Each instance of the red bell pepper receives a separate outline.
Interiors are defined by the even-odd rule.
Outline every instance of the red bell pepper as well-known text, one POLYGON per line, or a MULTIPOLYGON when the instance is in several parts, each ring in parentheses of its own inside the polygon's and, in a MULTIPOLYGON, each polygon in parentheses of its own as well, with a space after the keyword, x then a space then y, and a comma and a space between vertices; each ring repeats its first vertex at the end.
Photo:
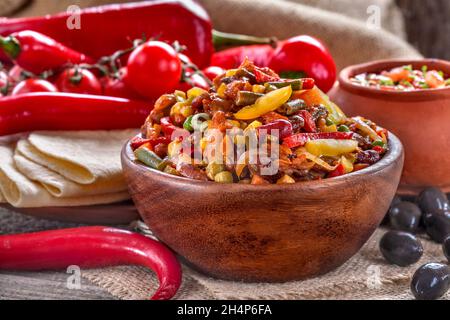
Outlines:
POLYGON ((305 131, 310 132, 312 133, 317 131, 317 128, 315 123, 312 117, 311 113, 305 110, 301 110, 298 114, 300 116, 304 119, 304 127, 303 127, 305 131))
POLYGON ((175 131, 181 128, 179 128, 173 124, 170 118, 171 117, 163 117, 165 118, 161 118, 160 122, 162 131, 165 135, 170 137, 173 133, 175 131))
POLYGON ((165 118, 161 118, 160 122, 161 128, 162 131, 169 140, 164 140, 162 143, 168 142, 169 143, 175 138, 183 140, 184 138, 189 136, 190 132, 182 128, 175 126, 172 122, 170 118, 171 117, 163 117, 165 118))
POLYGON ((68 64, 92 63, 93 61, 81 53, 73 50, 45 35, 34 31, 26 30, 11 34, 7 37, 0 37, 0 47, 7 56, 19 66, 24 69, 35 74, 39 74, 43 72, 56 69, 68 64))
POLYGON ((135 128, 140 127, 147 117, 151 109, 152 104, 146 102, 129 100, 120 98, 64 93, 30 93, 21 95, 4 97, 0 99, 0 136, 36 130, 105 130, 135 128))
POLYGON ((313 37, 305 35, 297 36, 278 43, 275 48, 267 44, 272 39, 266 38, 254 38, 247 42, 243 40, 241 35, 227 34, 221 33, 218 38, 213 30, 214 42, 221 44, 227 39, 227 44, 241 45, 241 46, 220 51, 213 54, 212 61, 212 65, 221 67, 226 69, 237 68, 247 57, 260 67, 269 67, 284 78, 299 78, 301 74, 313 78, 320 89, 325 92, 329 91, 336 81, 336 65, 329 51, 321 41, 313 37), (244 46, 241 44, 253 44, 244 46), (255 43, 264 43, 259 45, 255 43))
POLYGON ((286 147, 292 148, 304 146, 308 140, 330 139, 343 140, 352 139, 353 135, 353 132, 324 132, 320 133, 301 133, 290 136, 285 139, 283 143, 286 147))
POLYGON ((82 227, 76 228, 15 235, 0 235, 0 270, 33 271, 66 269, 73 264, 82 268, 94 268, 123 265, 138 265, 146 267, 152 270, 157 274, 160 284, 158 289, 151 299, 156 300, 166 300, 172 298, 180 287, 182 278, 182 272, 180 264, 173 253, 161 243, 136 233, 108 227, 82 227))
POLYGON ((213 50, 211 24, 209 17, 205 10, 193 0, 161 0, 107 5, 80 10, 79 15, 75 13, 62 13, 51 16, 28 18, 0 18, 0 35, 5 36, 18 31, 29 30, 40 32, 73 49, 83 53, 95 59, 110 55, 117 51, 130 46, 130 41, 135 39, 156 37, 160 40, 170 42, 179 41, 181 45, 186 46, 185 54, 189 56, 195 64, 202 68, 209 66, 213 50), (75 23, 72 30, 67 26, 72 22, 76 22, 77 18, 80 24, 78 29, 75 23))
POLYGON ((334 177, 341 176, 345 174, 345 169, 343 165, 341 164, 339 164, 336 168, 336 169, 329 173, 328 176, 329 178, 334 177))
POLYGON ((270 135, 274 134, 276 131, 278 134, 280 139, 282 140, 286 138, 287 137, 292 136, 293 130, 292 124, 287 120, 281 119, 279 119, 272 122, 258 127, 256 131, 266 130, 266 133, 270 135))

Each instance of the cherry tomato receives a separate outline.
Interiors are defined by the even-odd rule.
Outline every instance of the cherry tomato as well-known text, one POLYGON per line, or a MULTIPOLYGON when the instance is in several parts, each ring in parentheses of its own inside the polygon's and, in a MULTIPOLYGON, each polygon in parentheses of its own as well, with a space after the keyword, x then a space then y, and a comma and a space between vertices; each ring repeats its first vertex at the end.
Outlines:
POLYGON ((58 92, 58 89, 51 83, 46 80, 36 79, 28 79, 20 82, 15 86, 12 92, 12 96, 16 96, 20 94, 35 92, 58 92))
POLYGON ((118 78, 106 77, 102 79, 103 85, 103 95, 110 96, 131 99, 143 99, 139 95, 130 89, 125 83, 125 79, 128 75, 128 70, 125 66, 119 70, 118 78))
POLYGON ((203 72, 207 78, 208 77, 212 82, 217 76, 219 76, 226 72, 223 68, 215 66, 211 66, 203 70, 203 72))
POLYGON ((101 95, 102 91, 101 83, 95 75, 89 70, 75 67, 66 70, 61 73, 56 82, 56 84, 60 91, 64 92, 84 94, 101 95))
POLYGON ((151 98, 156 98, 165 93, 172 93, 181 79, 182 65, 176 51, 169 45, 163 42, 157 41, 149 41, 135 49, 131 54, 128 61, 128 77, 126 77, 125 82, 131 89, 144 97, 151 98))

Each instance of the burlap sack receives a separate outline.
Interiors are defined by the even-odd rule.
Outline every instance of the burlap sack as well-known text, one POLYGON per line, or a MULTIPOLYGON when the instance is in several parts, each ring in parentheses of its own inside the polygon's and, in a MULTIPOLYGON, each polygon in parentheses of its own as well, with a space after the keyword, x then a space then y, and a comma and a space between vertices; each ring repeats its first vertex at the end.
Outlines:
MULTIPOLYGON (((370 27, 364 22, 332 12, 288 1, 258 0, 198 0, 203 4, 210 14, 215 28, 221 31, 249 34, 260 36, 273 36, 282 39, 301 34, 308 34, 320 38, 328 46, 332 53, 339 69, 349 65, 378 59, 399 58, 413 58, 420 57, 419 53, 403 40, 384 30, 370 27)), ((357 1, 353 1, 349 4, 350 8, 357 1)))
MULTIPOLYGON (((183 284, 175 299, 369 299, 413 299, 409 288, 411 275, 423 263, 432 261, 437 262, 445 262, 441 246, 428 240, 426 236, 420 236, 425 252, 423 258, 417 263, 407 268, 403 268, 387 264, 378 250, 378 242, 385 230, 379 229, 361 250, 348 262, 336 270, 323 276, 314 279, 280 284, 249 284, 216 280, 200 274, 184 266, 183 284)), ((113 295, 121 299, 148 299, 157 287, 158 283, 156 277, 148 270, 138 267, 130 267, 125 266, 104 269, 88 270, 82 270, 82 276, 108 291, 113 295)), ((35 219, 16 214, 0 209, 0 234, 34 231, 76 226, 73 224, 67 224, 35 219)), ((450 292, 443 298, 450 299, 450 292)))
MULTIPOLYGON (((221 31, 240 33, 263 36, 273 36, 282 39, 301 34, 307 34, 315 36, 323 40, 330 49, 335 59, 339 69, 352 64, 359 63, 371 60, 395 57, 399 58, 420 57, 419 53, 404 41, 383 29, 390 30, 398 36, 404 36, 403 20, 393 0, 289 0, 199 0, 205 7, 211 16, 215 28, 221 31), (368 26, 366 22, 370 18, 371 10, 367 11, 370 5, 379 8, 380 18, 380 29, 372 25, 368 26)), ((61 0, 59 1, 34 1, 26 8, 18 12, 18 16, 32 16, 65 11, 69 5, 78 5, 82 7, 117 2, 129 2, 132 0, 61 0)))

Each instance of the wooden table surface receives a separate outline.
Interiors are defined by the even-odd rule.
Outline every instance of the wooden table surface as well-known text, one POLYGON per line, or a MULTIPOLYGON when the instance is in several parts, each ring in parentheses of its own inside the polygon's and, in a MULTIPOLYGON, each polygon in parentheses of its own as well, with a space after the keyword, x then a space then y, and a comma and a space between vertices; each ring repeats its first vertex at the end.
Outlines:
POLYGON ((68 289, 67 284, 68 274, 63 272, 8 272, 2 271, 0 274, 0 300, 110 300, 115 298, 105 290, 94 285, 85 279, 81 280, 81 289, 68 289))

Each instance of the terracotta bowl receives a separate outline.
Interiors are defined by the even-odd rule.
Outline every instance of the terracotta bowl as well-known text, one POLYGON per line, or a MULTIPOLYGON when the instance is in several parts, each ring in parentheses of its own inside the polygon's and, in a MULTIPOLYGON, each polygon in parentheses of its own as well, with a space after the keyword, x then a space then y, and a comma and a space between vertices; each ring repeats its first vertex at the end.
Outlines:
POLYGON ((204 273, 222 279, 247 281, 280 282, 303 279, 325 273, 341 265, 356 253, 372 234, 382 220, 396 191, 402 170, 404 156, 402 144, 393 134, 390 139, 390 150, 381 161, 366 169, 336 178, 286 185, 270 185, 260 186, 236 184, 222 184, 198 181, 166 174, 149 168, 137 162, 129 144, 124 147, 122 154, 123 169, 133 199, 141 216, 157 237, 185 259, 189 264, 204 273))
POLYGON ((404 170, 400 184, 399 193, 405 195, 417 195, 425 186, 436 186, 441 188, 446 192, 450 192, 450 158, 447 153, 450 148, 450 127, 447 122, 450 118, 450 87, 438 89, 419 90, 411 92, 402 92, 384 91, 372 88, 363 87, 350 83, 349 78, 357 74, 365 72, 375 72, 403 65, 410 64, 415 68, 421 69, 422 65, 427 65, 429 69, 438 69, 450 75, 450 62, 446 61, 430 59, 422 60, 396 60, 378 61, 349 67, 340 72, 339 84, 334 87, 330 93, 330 98, 340 106, 349 116, 362 115, 395 133, 400 139, 404 145, 406 154, 404 170))

